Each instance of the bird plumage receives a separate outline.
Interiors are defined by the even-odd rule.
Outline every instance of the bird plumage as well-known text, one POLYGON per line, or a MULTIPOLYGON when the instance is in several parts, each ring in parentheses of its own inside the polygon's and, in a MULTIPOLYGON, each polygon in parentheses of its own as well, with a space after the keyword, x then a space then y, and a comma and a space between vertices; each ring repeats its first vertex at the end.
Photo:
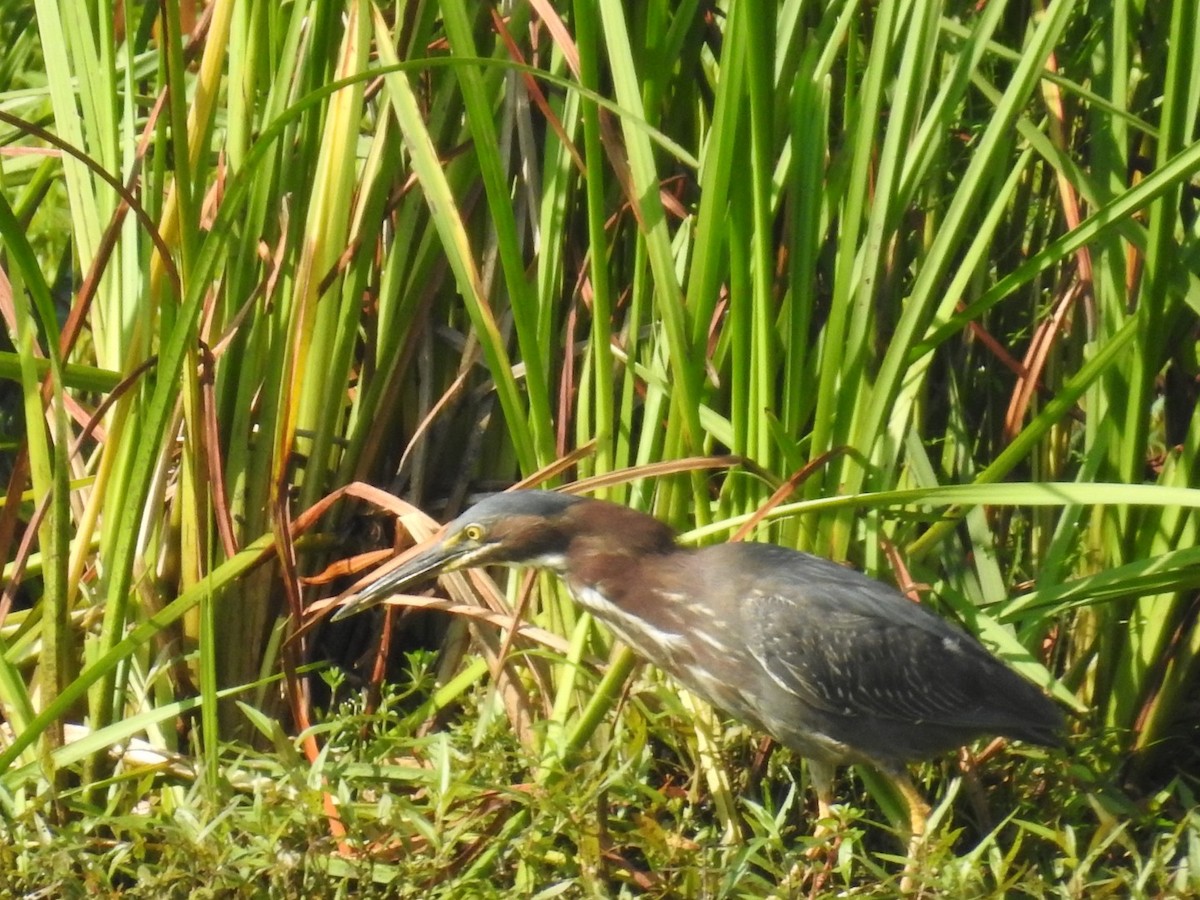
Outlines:
MULTIPOLYGON (((997 734, 1043 744, 1054 744, 1063 725, 1062 712, 1033 685, 995 658, 974 638, 876 580, 818 557, 769 544, 745 543, 673 551, 665 565, 661 557, 642 557, 644 570, 617 569, 593 554, 571 566, 574 551, 568 547, 566 578, 578 600, 638 651, 716 706, 755 723, 798 752, 834 763, 865 761, 888 766, 955 748, 983 734, 997 734), (722 637, 722 646, 677 648, 670 639, 698 626, 696 615, 710 616, 705 630, 722 637), (711 678, 730 654, 741 657, 742 684, 724 684, 711 678), (667 604, 655 602, 664 580, 679 598, 667 604), (653 646, 630 621, 649 624, 659 644, 653 646), (803 720, 803 729, 782 724, 803 720), (688 604, 696 596, 703 596, 703 604, 688 604)), ((586 545, 588 538, 577 536, 571 546, 586 545)))

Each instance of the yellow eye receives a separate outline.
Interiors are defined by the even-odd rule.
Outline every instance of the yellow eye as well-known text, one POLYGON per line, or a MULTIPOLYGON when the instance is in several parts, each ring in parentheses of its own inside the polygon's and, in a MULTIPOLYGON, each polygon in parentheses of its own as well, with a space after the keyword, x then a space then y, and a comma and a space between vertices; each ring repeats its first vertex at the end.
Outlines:
POLYGON ((481 525, 475 524, 470 524, 463 529, 463 535, 469 540, 473 542, 481 542, 484 536, 484 529, 481 525))

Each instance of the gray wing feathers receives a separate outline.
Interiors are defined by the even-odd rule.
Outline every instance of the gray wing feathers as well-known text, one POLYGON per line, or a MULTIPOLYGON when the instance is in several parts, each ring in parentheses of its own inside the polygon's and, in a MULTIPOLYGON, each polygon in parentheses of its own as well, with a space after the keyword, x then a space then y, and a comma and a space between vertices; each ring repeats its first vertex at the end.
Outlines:
MULTIPOLYGON (((984 686, 979 683, 980 672, 1001 669, 974 641, 914 606, 919 616, 933 622, 915 621, 891 608, 886 616, 871 608, 847 609, 845 586, 811 585, 809 591, 827 596, 805 603, 804 615, 779 615, 778 606, 796 604, 794 600, 771 594, 758 594, 746 599, 750 651, 774 683, 800 698, 804 703, 838 715, 867 716, 906 721, 962 722, 980 709, 984 686)), ((909 603, 896 595, 896 606, 909 603)))

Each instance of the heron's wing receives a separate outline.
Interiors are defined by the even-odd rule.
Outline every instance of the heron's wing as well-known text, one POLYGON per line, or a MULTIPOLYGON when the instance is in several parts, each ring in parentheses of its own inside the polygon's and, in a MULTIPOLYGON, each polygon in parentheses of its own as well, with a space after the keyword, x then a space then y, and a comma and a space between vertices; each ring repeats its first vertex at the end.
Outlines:
MULTIPOLYGON (((876 608, 876 601, 856 603, 847 595, 863 587, 859 583, 824 583, 820 578, 807 582, 800 596, 792 585, 787 592, 756 591, 744 600, 743 609, 749 649, 767 677, 803 702, 835 714, 912 721, 968 723, 991 706, 994 678, 1006 682, 1017 677, 983 650, 977 642, 921 609, 915 622, 901 605, 910 603, 897 595, 895 609, 887 605, 883 615, 876 608)), ((886 589, 870 581, 869 591, 886 589)))

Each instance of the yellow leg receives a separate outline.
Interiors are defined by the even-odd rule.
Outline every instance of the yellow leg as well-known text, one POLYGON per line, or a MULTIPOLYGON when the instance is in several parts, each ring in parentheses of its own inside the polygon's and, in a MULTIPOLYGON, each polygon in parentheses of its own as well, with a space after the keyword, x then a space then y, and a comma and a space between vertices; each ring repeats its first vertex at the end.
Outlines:
POLYGON ((799 896, 807 882, 810 895, 815 897, 822 893, 823 886, 831 871, 833 862, 836 857, 836 844, 833 840, 836 830, 826 824, 832 815, 834 767, 811 759, 808 762, 808 771, 817 799, 818 821, 813 829, 814 845, 808 849, 804 855, 806 862, 795 864, 778 886, 778 893, 772 895, 772 899, 799 896), (822 859, 820 869, 815 865, 817 859, 822 859))
POLYGON ((814 831, 814 836, 821 837, 832 830, 823 823, 832 816, 833 786, 835 771, 833 766, 809 759, 809 774, 817 796, 818 812, 818 823, 814 831))
MULTIPOLYGON (((903 797, 908 808, 910 823, 910 838, 906 863, 900 884, 901 892, 911 894, 916 886, 927 823, 931 809, 918 791, 906 769, 901 765, 881 769, 893 782, 903 797)), ((814 830, 814 838, 825 838, 835 830, 825 824, 832 816, 834 767, 818 761, 809 760, 809 773, 816 794, 819 820, 814 830)), ((813 859, 821 852, 816 846, 808 854, 809 859, 813 859)), ((832 863, 832 855, 828 855, 826 869, 832 863)), ((826 848, 827 855, 833 850, 826 848)))
POLYGON ((929 806, 916 788, 906 770, 900 768, 896 771, 887 772, 903 796, 909 809, 910 825, 910 839, 908 849, 908 856, 900 885, 901 891, 907 894, 913 891, 921 856, 928 817, 931 811, 929 806))

